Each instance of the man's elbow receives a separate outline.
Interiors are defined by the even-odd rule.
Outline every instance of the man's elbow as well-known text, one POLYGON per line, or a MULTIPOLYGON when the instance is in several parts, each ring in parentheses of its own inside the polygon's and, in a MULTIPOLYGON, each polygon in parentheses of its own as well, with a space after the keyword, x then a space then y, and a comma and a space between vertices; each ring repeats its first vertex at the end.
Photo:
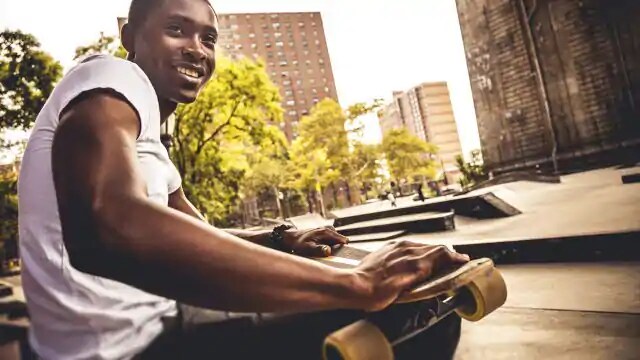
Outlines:
POLYGON ((93 201, 83 224, 75 227, 75 231, 69 236, 65 242, 69 255, 70 264, 79 271, 100 276, 111 277, 114 268, 113 264, 120 263, 127 252, 131 250, 127 243, 132 236, 131 217, 124 203, 120 205, 115 198, 105 200, 99 199, 93 201))

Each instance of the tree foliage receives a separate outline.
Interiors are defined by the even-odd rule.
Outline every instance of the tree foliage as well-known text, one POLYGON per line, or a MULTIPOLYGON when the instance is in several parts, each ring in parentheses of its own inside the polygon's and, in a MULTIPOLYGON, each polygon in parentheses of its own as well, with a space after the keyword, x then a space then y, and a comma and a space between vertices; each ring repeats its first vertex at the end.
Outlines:
POLYGON ((185 191, 194 204, 214 223, 225 224, 226 217, 235 209, 248 172, 253 166, 266 158, 278 159, 285 155, 286 140, 283 133, 270 123, 280 123, 283 111, 280 105, 280 96, 278 90, 270 80, 262 63, 256 63, 246 59, 235 62, 219 58, 215 78, 207 85, 194 103, 180 106, 176 112, 171 155, 182 177, 185 191))
POLYGON ((348 131, 362 131, 359 127, 347 126, 352 130, 347 130, 345 126, 360 116, 373 111, 380 106, 382 100, 377 100, 371 104, 359 103, 350 106, 345 112, 335 100, 327 98, 315 105, 311 110, 309 115, 302 118, 299 127, 300 136, 292 146, 292 160, 293 172, 297 174, 298 179, 295 183, 301 191, 311 191, 327 187, 338 182, 346 186, 350 204, 357 204, 360 200, 360 189, 365 181, 370 180, 379 165, 380 152, 373 146, 365 146, 359 143, 349 141, 348 131), (304 167, 313 166, 312 170, 304 167))
POLYGON ((393 129, 384 134, 383 138, 382 149, 385 155, 392 177, 398 180, 407 179, 413 176, 420 175, 429 175, 433 172, 431 168, 432 164, 431 155, 435 154, 437 150, 435 146, 413 135, 404 129, 393 129))
POLYGON ((475 150, 471 151, 471 161, 466 163, 461 155, 456 155, 456 165, 460 171, 462 175, 459 182, 462 187, 467 187, 488 179, 488 176, 482 161, 481 154, 480 150, 475 150))
POLYGON ((17 173, 12 169, 4 171, 0 170, 0 219, 3 219, 0 223, 0 262, 10 258, 17 258, 18 226, 18 209, 17 186, 17 173))
POLYGON ((62 77, 62 66, 49 55, 40 49, 40 44, 33 35, 19 31, 4 30, 0 35, 0 128, 16 128, 27 129, 32 126, 37 116, 53 89, 55 84, 62 77))
POLYGON ((127 57, 127 52, 119 41, 117 37, 111 36, 106 36, 102 31, 99 38, 94 42, 90 44, 76 48, 75 53, 74 60, 77 60, 83 57, 95 54, 109 54, 124 59, 127 57))

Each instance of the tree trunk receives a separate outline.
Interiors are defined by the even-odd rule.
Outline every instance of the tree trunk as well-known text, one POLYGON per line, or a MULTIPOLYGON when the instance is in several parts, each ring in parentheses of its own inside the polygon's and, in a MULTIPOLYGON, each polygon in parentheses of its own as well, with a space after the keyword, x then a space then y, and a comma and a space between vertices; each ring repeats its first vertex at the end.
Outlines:
POLYGON ((274 194, 276 198, 276 202, 279 216, 280 216, 280 218, 284 219, 284 217, 282 207, 280 201, 279 194, 278 190, 276 186, 273 186, 274 194))

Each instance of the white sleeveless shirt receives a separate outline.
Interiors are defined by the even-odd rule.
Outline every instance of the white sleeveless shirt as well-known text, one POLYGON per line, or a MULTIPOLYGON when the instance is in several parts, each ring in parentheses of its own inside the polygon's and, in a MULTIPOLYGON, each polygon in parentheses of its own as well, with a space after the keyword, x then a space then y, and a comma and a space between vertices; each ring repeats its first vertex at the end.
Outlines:
POLYGON ((45 359, 128 359, 143 350, 162 331, 161 316, 176 314, 176 305, 174 301, 153 295, 122 283, 80 272, 71 266, 63 240, 51 165, 52 157, 52 144, 61 111, 75 98, 83 92, 100 88, 112 89, 126 98, 140 115, 141 131, 136 143, 138 163, 146 181, 148 195, 151 200, 168 206, 168 195, 178 189, 181 183, 180 176, 160 141, 160 113, 156 93, 145 73, 135 63, 100 54, 86 60, 69 71, 54 90, 38 116, 23 158, 18 187, 19 201, 19 240, 22 263, 22 280, 31 319, 30 343, 38 355, 45 359))

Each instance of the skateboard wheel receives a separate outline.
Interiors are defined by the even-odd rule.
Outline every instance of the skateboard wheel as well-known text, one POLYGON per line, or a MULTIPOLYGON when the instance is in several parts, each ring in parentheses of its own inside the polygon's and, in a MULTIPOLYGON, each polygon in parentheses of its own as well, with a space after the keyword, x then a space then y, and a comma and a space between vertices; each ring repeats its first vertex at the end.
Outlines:
POLYGON ((382 332, 376 326, 365 320, 364 319, 344 327, 328 335, 324 342, 322 351, 324 360, 393 360, 394 357, 391 345, 382 332))
POLYGON ((468 305, 459 307, 456 311, 461 318, 470 321, 478 321, 486 316, 504 304, 507 296, 507 291, 505 282, 499 271, 494 268, 490 268, 487 272, 482 274, 466 285, 464 287, 462 291, 468 293, 473 300, 468 305))

